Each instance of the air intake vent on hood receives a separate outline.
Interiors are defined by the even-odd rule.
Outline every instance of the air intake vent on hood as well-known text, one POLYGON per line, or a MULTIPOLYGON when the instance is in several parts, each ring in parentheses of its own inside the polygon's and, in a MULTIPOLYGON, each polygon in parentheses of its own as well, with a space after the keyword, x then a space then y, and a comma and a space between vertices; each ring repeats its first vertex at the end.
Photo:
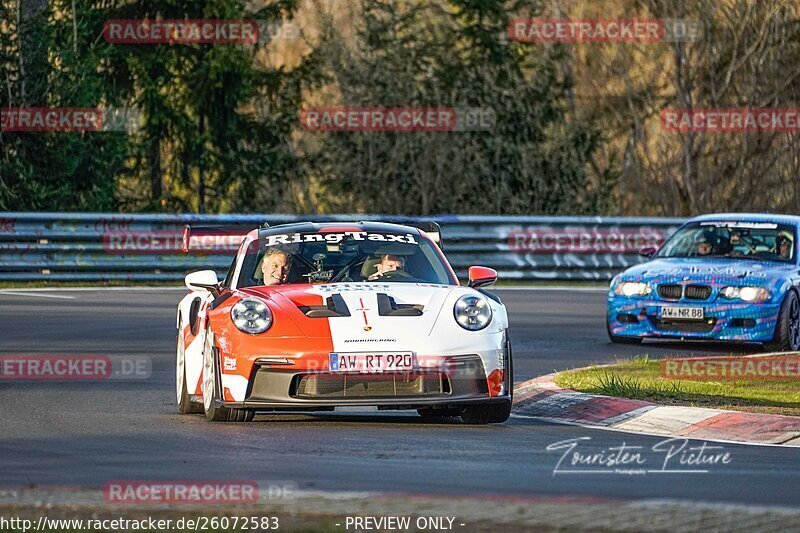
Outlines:
POLYGON ((405 304, 399 304, 391 297, 383 293, 377 293, 378 308, 379 316, 421 316, 423 313, 423 305, 405 304))
POLYGON ((326 305, 322 306, 297 306, 308 318, 348 317, 351 316, 349 309, 340 294, 334 294, 326 299, 326 305))

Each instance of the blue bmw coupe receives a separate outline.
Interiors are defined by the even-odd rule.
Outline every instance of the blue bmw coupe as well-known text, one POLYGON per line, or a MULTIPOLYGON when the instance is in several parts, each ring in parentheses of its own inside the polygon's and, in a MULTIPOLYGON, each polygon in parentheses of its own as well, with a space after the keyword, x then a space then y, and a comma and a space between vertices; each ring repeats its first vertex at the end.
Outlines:
POLYGON ((796 248, 800 217, 756 214, 718 214, 698 217, 684 224, 658 249, 642 250, 649 261, 627 269, 613 279, 608 294, 607 320, 608 332, 611 342, 638 343, 647 338, 662 338, 763 343, 770 351, 800 350, 800 270, 796 248))

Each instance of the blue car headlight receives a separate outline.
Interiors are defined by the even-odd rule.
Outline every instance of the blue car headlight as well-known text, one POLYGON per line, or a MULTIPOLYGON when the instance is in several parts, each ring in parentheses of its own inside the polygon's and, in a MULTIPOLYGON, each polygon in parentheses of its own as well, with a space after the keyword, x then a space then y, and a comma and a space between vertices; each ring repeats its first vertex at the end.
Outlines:
POLYGON ((743 287, 727 286, 720 293, 721 297, 731 300, 738 299, 748 302, 762 302, 771 299, 771 294, 767 289, 760 287, 747 286, 743 287))
POLYGON ((614 287, 614 293, 617 295, 629 297, 634 296, 645 296, 651 294, 652 289, 649 283, 645 282, 619 282, 614 287))

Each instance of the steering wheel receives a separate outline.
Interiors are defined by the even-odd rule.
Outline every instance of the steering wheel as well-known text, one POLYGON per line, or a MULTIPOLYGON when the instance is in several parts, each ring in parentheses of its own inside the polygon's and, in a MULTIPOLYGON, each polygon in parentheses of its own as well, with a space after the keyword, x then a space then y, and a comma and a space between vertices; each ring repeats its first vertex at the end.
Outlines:
POLYGON ((770 251, 756 251, 751 254, 748 257, 755 259, 758 259, 770 261, 782 261, 780 255, 770 251))
POLYGON ((381 281, 404 280, 408 280, 418 282, 423 281, 403 270, 391 270, 383 273, 383 275, 368 281, 381 281))
POLYGON ((411 278, 412 276, 404 270, 390 270, 383 273, 381 277, 388 278, 411 278))

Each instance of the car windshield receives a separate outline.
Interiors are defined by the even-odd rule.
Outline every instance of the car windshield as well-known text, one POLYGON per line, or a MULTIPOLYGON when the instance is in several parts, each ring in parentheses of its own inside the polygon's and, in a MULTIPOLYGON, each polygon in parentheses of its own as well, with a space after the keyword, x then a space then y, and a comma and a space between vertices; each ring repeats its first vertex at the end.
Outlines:
POLYGON ((252 242, 244 258, 237 286, 279 285, 308 283, 367 282, 401 282, 457 285, 442 257, 431 243, 417 234, 352 231, 337 232, 303 232, 261 236, 258 240, 252 242))
POLYGON ((707 221, 687 224, 670 237, 658 253, 658 257, 666 258, 685 257, 722 258, 790 262, 794 260, 795 246, 795 232, 792 226, 773 223, 732 221, 707 221))

